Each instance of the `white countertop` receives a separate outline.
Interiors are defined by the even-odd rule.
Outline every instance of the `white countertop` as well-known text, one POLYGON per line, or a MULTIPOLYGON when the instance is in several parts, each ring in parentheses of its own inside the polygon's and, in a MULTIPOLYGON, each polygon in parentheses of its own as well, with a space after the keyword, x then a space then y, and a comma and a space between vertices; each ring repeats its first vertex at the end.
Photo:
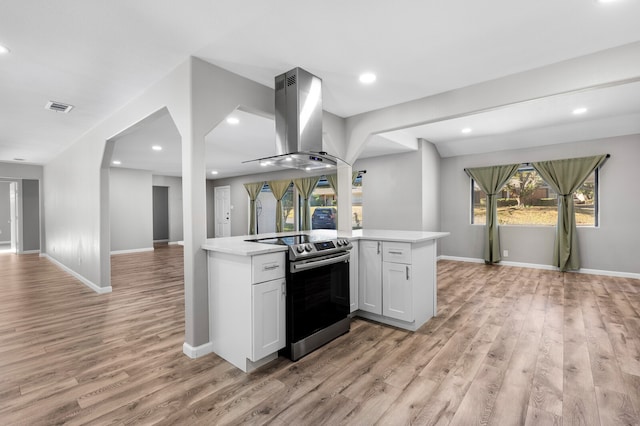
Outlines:
POLYGON ((201 247, 205 250, 244 256, 250 256, 287 250, 287 246, 260 243, 249 241, 250 239, 269 238, 305 234, 321 237, 328 239, 337 238, 346 238, 353 241, 362 239, 363 240, 393 241, 402 242, 417 243, 441 238, 451 234, 448 232, 433 232, 411 231, 385 230, 364 229, 364 230, 345 231, 325 230, 299 231, 239 236, 235 237, 215 238, 207 239, 201 247))

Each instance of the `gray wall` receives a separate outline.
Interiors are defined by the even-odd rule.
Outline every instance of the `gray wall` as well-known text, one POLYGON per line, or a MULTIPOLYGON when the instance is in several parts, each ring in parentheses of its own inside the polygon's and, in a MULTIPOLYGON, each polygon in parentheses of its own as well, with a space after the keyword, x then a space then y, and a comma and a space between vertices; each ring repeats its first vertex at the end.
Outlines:
MULTIPOLYGON (((450 236, 439 241, 442 255, 483 259, 483 226, 470 224, 470 181, 463 168, 578 157, 608 153, 612 156, 603 166, 600 173, 600 224, 598 228, 578 227, 579 247, 583 268, 588 269, 633 273, 640 273, 640 264, 638 260, 638 242, 640 238, 640 227, 637 213, 640 209, 640 200, 635 189, 637 163, 640 158, 640 135, 595 140, 529 149, 503 151, 490 154, 444 158, 441 163, 442 201, 441 205, 442 231, 452 232, 450 236)), ((555 227, 535 226, 500 226, 501 248, 509 251, 509 257, 504 261, 551 265, 555 232, 555 227)))
POLYGON ((152 186, 152 177, 151 172, 147 171, 119 168, 111 168, 110 173, 110 216, 111 252, 146 249, 153 249, 152 186))
POLYGON ((418 151, 407 153, 358 160, 353 166, 353 170, 367 170, 363 178, 362 200, 364 229, 382 229, 428 231, 438 231, 440 226, 439 213, 440 159, 434 145, 421 140, 418 151))
POLYGON ((183 241, 183 206, 182 183, 182 178, 170 176, 152 175, 152 181, 154 186, 159 186, 168 187, 169 217, 169 243, 183 241))
POLYGON ((10 183, 0 181, 0 242, 10 242, 11 238, 10 213, 10 183))
POLYGON ((23 228, 22 251, 36 251, 40 250, 40 206, 39 181, 28 179, 22 179, 22 218, 23 228))

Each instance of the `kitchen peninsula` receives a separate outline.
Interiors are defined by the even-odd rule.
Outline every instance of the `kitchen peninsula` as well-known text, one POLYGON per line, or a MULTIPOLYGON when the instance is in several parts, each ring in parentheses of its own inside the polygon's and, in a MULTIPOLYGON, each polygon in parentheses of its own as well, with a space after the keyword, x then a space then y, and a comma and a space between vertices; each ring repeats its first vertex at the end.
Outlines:
POLYGON ((286 310, 285 306, 287 259, 288 246, 250 241, 256 239, 272 239, 304 235, 313 241, 334 240, 338 246, 350 242, 351 259, 348 272, 350 284, 348 294, 344 298, 351 314, 409 330, 415 331, 437 313, 437 285, 436 270, 437 240, 450 234, 445 232, 398 231, 388 230, 359 230, 348 232, 329 230, 313 231, 287 232, 223 238, 207 239, 202 247, 208 251, 209 307, 210 340, 212 351, 246 372, 254 369, 276 358, 279 350, 285 347, 286 333, 286 310))

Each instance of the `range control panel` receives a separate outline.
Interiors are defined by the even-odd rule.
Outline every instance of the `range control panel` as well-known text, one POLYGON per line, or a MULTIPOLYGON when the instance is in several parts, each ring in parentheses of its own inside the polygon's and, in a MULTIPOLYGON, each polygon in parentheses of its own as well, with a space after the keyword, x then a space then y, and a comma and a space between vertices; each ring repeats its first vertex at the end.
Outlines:
POLYGON ((353 247, 349 240, 345 239, 335 239, 333 240, 319 241, 297 244, 289 246, 289 260, 296 260, 328 254, 343 251, 349 250, 353 247))

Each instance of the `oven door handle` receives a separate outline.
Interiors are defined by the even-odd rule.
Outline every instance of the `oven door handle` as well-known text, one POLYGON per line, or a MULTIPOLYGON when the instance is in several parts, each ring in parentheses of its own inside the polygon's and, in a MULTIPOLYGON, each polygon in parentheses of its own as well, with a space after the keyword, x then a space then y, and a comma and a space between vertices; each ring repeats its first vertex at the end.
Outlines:
POLYGON ((316 268, 336 263, 347 261, 350 259, 350 253, 348 252, 341 255, 328 258, 320 260, 315 260, 309 261, 302 263, 291 263, 291 272, 293 273, 316 268))

